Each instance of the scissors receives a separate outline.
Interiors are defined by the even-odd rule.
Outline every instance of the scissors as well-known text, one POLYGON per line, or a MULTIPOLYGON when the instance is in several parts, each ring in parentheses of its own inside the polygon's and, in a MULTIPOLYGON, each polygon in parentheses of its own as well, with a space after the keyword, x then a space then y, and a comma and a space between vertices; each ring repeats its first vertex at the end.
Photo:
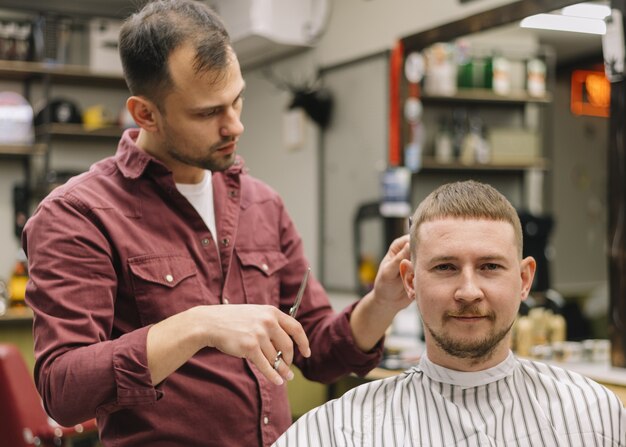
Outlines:
MULTIPOLYGON (((304 292, 308 281, 308 277, 311 270, 309 266, 305 272, 293 306, 289 309, 289 315, 293 318, 295 318, 303 297, 304 292)), ((274 362, 273 367, 276 371, 282 360, 282 351, 279 350, 276 357, 274 362)))

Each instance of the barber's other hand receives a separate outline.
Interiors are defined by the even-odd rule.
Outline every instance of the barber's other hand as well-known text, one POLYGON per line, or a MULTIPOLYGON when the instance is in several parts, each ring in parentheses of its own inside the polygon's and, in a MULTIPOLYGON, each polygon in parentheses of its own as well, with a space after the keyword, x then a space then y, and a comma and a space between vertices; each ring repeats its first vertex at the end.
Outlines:
POLYGON ((402 282, 399 271, 400 262, 404 259, 410 259, 409 240, 409 235, 404 235, 394 240, 391 244, 386 254, 381 261, 375 280, 374 287, 374 292, 377 300, 383 301, 392 308, 402 309, 408 306, 412 301, 407 295, 402 282))
POLYGON ((202 311, 206 313, 208 338, 207 345, 215 348, 226 354, 250 360, 269 380, 278 385, 282 384, 284 379, 290 380, 294 376, 289 367, 293 359, 294 351, 294 342, 304 357, 310 357, 310 351, 308 339, 300 323, 296 320, 275 307, 267 305, 229 305, 202 306, 202 311), (275 371, 274 366, 278 351, 282 351, 282 360, 275 371))

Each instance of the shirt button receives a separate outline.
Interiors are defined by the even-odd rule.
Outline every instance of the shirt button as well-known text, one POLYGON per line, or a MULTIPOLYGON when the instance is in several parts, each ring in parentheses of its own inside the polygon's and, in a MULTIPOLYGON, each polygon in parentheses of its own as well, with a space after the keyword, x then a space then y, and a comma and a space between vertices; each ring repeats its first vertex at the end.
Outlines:
POLYGON ((172 275, 171 274, 167 274, 165 277, 165 279, 168 283, 172 283, 174 279, 172 275))
POLYGON ((269 419, 266 415, 263 419, 263 423, 266 425, 269 424, 269 419))
POLYGON ((261 266, 261 267, 264 271, 268 271, 269 267, 266 263, 263 263, 261 266))
POLYGON ((203 238, 201 241, 202 245, 206 246, 206 245, 210 244, 208 243, 210 242, 208 238, 203 238))
POLYGON ((228 194, 229 194, 229 197, 234 198, 237 196, 237 191, 235 190, 230 190, 228 194))
POLYGON ((229 239, 227 238, 223 238, 221 241, 222 245, 224 246, 228 246, 229 244, 229 239))
POLYGON ((224 297, 223 299, 223 303, 225 304, 229 304, 229 301, 227 297, 224 297))

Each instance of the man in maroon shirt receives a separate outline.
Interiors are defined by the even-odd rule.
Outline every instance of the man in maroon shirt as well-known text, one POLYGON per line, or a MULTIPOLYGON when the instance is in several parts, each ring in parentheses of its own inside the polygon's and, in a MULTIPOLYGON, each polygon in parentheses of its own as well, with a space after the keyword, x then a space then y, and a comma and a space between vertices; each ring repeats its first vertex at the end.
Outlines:
POLYGON ((284 381, 292 378, 292 362, 309 378, 328 383, 349 372, 365 374, 380 361, 383 334, 397 312, 409 304, 397 270, 401 260, 408 257, 407 237, 395 240, 382 262, 373 291, 339 314, 333 313, 322 286, 311 277, 296 320, 287 314, 308 264, 303 253, 302 242, 278 195, 264 183, 247 175, 235 146, 244 129, 240 120, 245 82, 220 19, 202 3, 189 0, 158 0, 127 20, 120 33, 120 52, 131 96, 126 105, 140 129, 125 131, 115 156, 94 164, 88 172, 70 180, 42 202, 24 230, 23 245, 29 257, 30 279, 26 300, 35 312, 34 326, 37 385, 49 415, 67 426, 97 416, 102 441, 108 446, 201 446, 270 445, 291 423, 284 381))

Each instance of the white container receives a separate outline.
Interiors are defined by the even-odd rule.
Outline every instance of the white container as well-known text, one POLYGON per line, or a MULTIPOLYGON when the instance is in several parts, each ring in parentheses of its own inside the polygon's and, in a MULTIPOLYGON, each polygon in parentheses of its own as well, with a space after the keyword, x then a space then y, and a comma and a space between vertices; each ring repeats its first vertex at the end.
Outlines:
POLYGON ((119 37, 119 33, 122 23, 121 21, 101 18, 94 18, 89 23, 89 35, 90 49, 89 53, 90 69, 94 72, 99 73, 122 74, 123 71, 118 49, 119 37))
POLYGON ((546 64, 540 59, 535 58, 528 61, 527 66, 527 90, 529 95, 535 97, 543 97, 546 93, 546 64))

